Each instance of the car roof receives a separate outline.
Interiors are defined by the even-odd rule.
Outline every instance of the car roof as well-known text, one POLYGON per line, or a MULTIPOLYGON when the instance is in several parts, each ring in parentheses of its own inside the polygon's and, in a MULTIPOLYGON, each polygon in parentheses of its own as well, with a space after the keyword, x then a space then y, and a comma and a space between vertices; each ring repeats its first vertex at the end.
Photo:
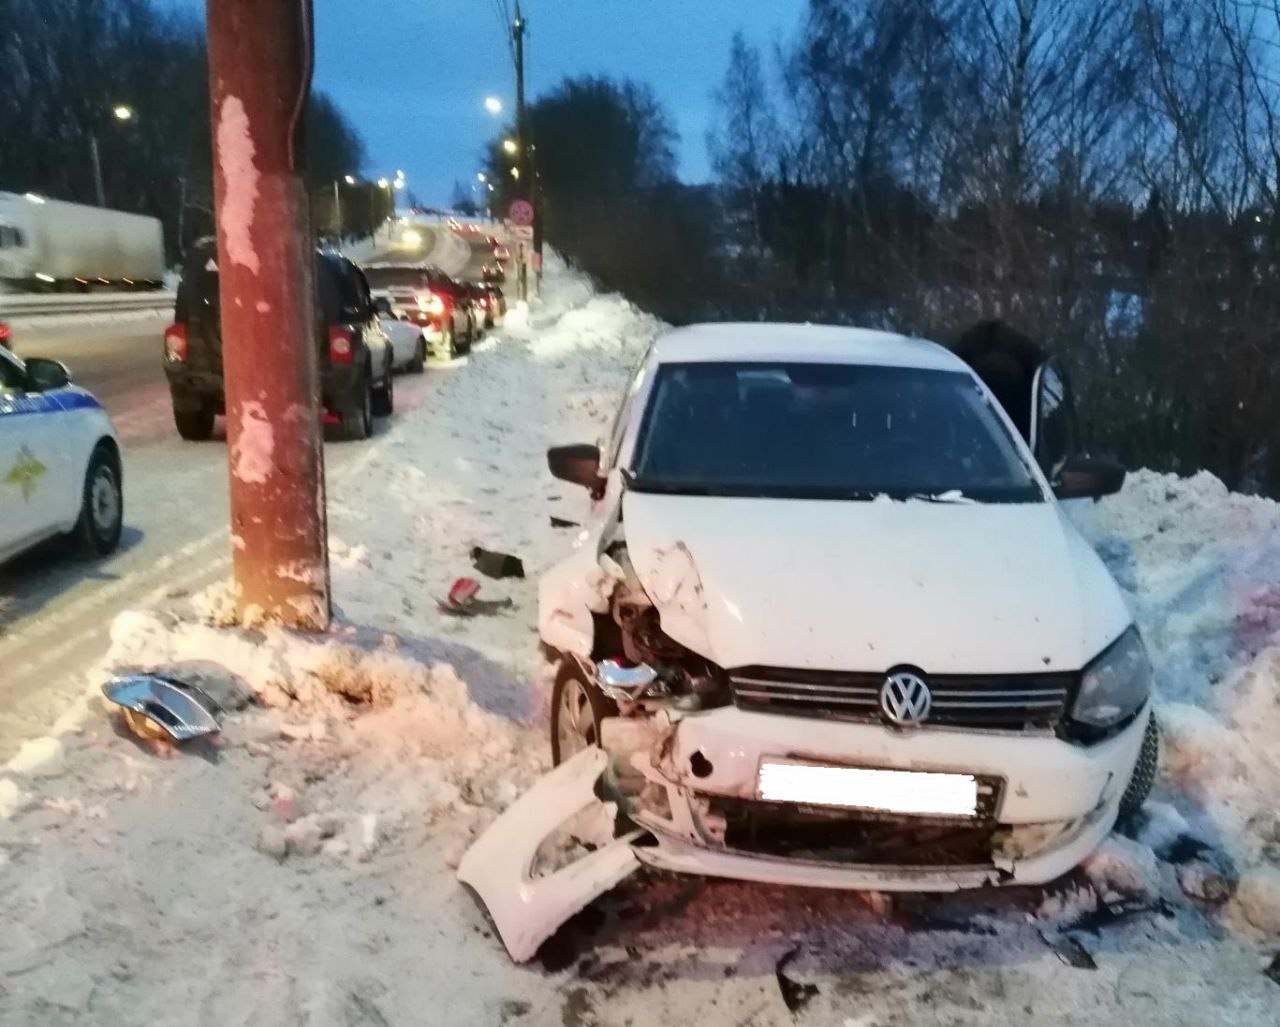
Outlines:
POLYGON ((659 363, 714 362, 773 362, 865 364, 953 371, 969 371, 965 363, 942 346, 923 339, 872 329, 789 323, 718 323, 693 325, 676 329, 659 337, 654 344, 653 358, 659 363))

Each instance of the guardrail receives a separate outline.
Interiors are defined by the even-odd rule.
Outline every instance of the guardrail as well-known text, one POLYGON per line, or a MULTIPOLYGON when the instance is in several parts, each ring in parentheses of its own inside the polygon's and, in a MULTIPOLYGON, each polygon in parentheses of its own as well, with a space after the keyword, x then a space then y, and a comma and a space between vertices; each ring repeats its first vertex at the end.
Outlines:
POLYGON ((0 294, 0 319, 16 319, 47 316, 90 313, 108 313, 171 309, 175 299, 175 293, 164 291, 153 292, 66 294, 0 294))

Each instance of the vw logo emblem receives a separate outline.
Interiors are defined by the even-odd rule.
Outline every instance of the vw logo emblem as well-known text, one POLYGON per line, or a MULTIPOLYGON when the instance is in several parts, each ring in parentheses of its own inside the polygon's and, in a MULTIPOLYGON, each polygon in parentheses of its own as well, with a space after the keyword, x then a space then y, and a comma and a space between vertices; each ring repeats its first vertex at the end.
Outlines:
POLYGON ((901 671, 889 675, 881 688, 879 699, 882 711, 889 721, 896 725, 903 726, 921 723, 929 717, 933 695, 924 680, 914 673, 901 671))

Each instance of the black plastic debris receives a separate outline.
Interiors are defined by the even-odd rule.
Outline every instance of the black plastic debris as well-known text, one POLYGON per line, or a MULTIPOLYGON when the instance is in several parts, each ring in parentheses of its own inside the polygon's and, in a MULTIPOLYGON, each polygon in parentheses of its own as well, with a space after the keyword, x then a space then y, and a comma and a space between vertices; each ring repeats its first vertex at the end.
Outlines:
POLYGON ((138 736, 145 739, 168 739, 178 743, 220 732, 219 706, 207 693, 193 684, 155 674, 138 674, 111 680, 102 686, 104 697, 122 710, 126 724, 138 736))
POLYGON ((787 966, 793 961, 800 951, 800 946, 797 945, 786 952, 779 960, 774 969, 780 993, 787 1008, 793 1015, 801 1012, 819 992, 818 986, 798 981, 790 977, 784 972, 787 966))
POLYGON ((1063 963, 1078 969, 1097 970, 1097 964, 1093 957, 1078 939, 1070 935, 1053 936, 1041 931, 1041 937, 1063 963))
POLYGON ((1083 914, 1068 925, 1067 930, 1098 934, 1101 929, 1140 915, 1157 912, 1166 918, 1174 916, 1173 910, 1165 900, 1159 899, 1153 902, 1143 898, 1121 898, 1111 903, 1102 903, 1094 910, 1083 914))
POLYGON ((490 551, 478 546, 471 550, 472 563, 478 571, 488 577, 496 579, 511 578, 524 578, 525 574, 522 562, 519 558, 508 554, 490 551))
POLYGON ((553 515, 550 515, 550 526, 557 529, 567 529, 580 527, 580 523, 553 515))
POLYGON ((441 612, 448 615, 467 618, 482 615, 491 615, 513 607, 513 601, 509 598, 498 600, 482 600, 477 597, 481 586, 475 579, 463 577, 455 581, 445 599, 438 600, 438 607, 441 612))

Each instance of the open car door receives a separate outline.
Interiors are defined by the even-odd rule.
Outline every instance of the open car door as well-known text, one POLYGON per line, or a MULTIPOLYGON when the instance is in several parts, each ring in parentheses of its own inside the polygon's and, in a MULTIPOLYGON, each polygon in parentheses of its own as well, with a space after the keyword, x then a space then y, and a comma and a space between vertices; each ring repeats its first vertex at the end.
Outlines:
POLYGON ((1048 480, 1057 486, 1067 462, 1080 454, 1079 432, 1073 392, 1067 375, 1058 359, 1033 340, 999 321, 985 321, 976 324, 959 336, 952 345, 953 352, 967 363, 994 394, 1026 442, 1048 480))

